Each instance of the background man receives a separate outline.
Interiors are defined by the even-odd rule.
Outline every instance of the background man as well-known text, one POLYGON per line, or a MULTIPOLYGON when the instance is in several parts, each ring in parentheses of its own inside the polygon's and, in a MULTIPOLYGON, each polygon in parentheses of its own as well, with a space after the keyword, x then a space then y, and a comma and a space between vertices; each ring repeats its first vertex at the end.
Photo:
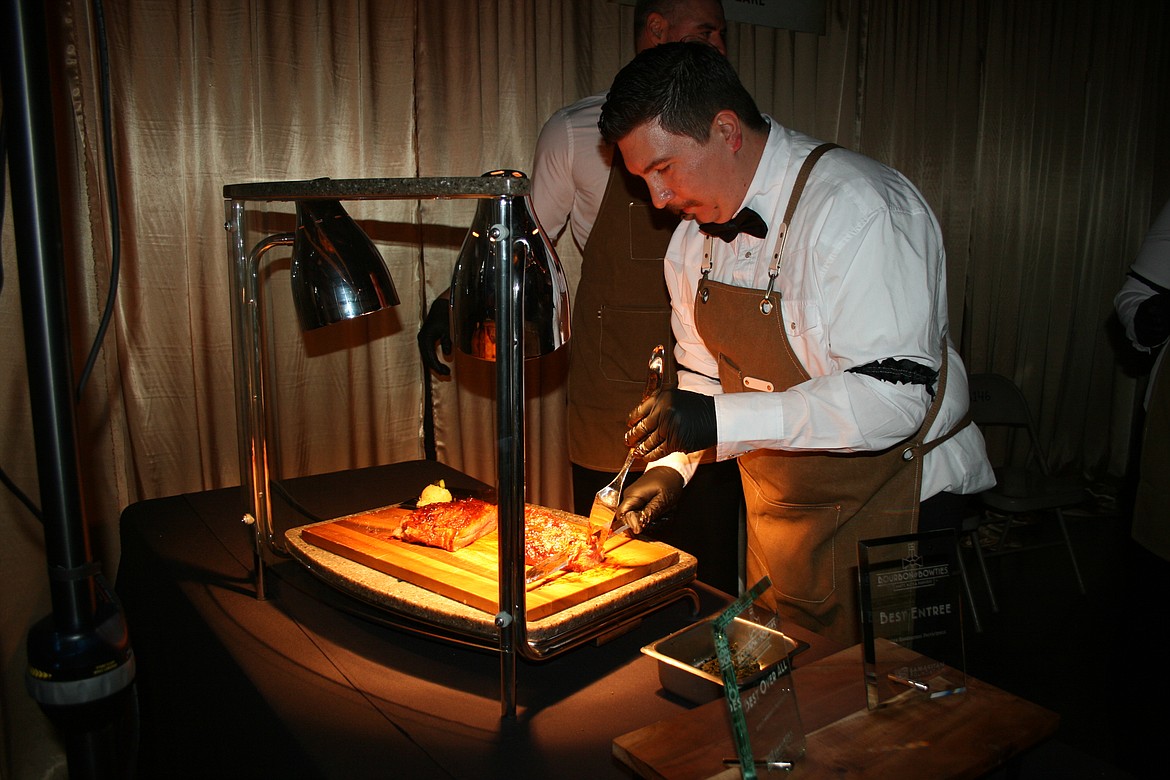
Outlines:
MULTIPOLYGON (((674 382, 669 301, 663 277, 662 259, 678 218, 653 208, 643 182, 626 171, 615 148, 601 139, 597 124, 605 94, 587 97, 557 111, 547 120, 538 139, 533 166, 532 203, 538 219, 549 236, 559 240, 567 224, 582 256, 579 284, 573 297, 568 388, 568 452, 573 474, 574 512, 588 516, 596 492, 611 481, 629 453, 623 442, 628 414, 641 400, 651 351, 658 343, 667 347, 666 384, 674 382)), ((698 556, 698 578, 728 593, 738 593, 740 524, 742 501, 738 472, 733 463, 707 463, 698 468, 675 512, 647 534, 698 556)), ((724 14, 720 0, 639 0, 634 13, 636 51, 673 41, 700 41, 726 55, 724 14)), ((435 344, 443 334, 433 328, 447 328, 446 300, 435 302, 419 337, 424 363, 443 375, 450 372, 435 356, 435 344)))
POLYGON ((636 523, 654 519, 675 502, 692 466, 685 454, 715 446, 720 460, 738 458, 747 506, 747 586, 770 575, 769 603, 788 618, 843 641, 857 641, 859 625, 855 591, 856 541, 916 530, 921 504, 928 515, 950 495, 976 492, 994 483, 980 432, 965 419, 968 397, 964 365, 948 339, 944 249, 937 220, 916 189, 899 173, 851 151, 833 147, 811 168, 794 212, 788 213, 800 170, 819 143, 762 115, 728 63, 706 46, 680 43, 645 50, 619 73, 604 104, 600 124, 604 139, 618 145, 627 168, 645 180, 655 204, 683 217, 666 254, 666 279, 672 302, 679 383, 636 408, 626 440, 652 461, 644 475, 628 488, 619 510, 636 523))
MULTIPOLYGON (((1155 354, 1144 404, 1145 416, 1131 529, 1132 543, 1127 550, 1124 573, 1120 571, 1118 593, 1122 608, 1122 638, 1127 640, 1135 663, 1164 664, 1161 654, 1170 638, 1170 629, 1165 618, 1165 595, 1170 589, 1170 489, 1165 478, 1170 469, 1170 374, 1166 366, 1166 345, 1170 335, 1170 201, 1152 224, 1123 284, 1114 299, 1115 310, 1134 349, 1155 354)), ((1122 694, 1113 720, 1121 765, 1138 776, 1154 776, 1161 760, 1160 737, 1165 731, 1166 719, 1153 719, 1137 710, 1122 694)), ((1170 684, 1164 675, 1157 675, 1152 682, 1154 697, 1164 699, 1170 692, 1170 684)))

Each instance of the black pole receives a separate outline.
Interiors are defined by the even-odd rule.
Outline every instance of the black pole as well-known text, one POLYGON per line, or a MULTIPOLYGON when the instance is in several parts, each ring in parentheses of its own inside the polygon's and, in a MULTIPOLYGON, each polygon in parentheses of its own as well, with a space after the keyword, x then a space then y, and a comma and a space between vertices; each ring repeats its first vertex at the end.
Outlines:
POLYGON ((134 660, 120 606, 102 579, 100 566, 92 560, 81 498, 72 388, 72 375, 52 107, 47 83, 48 61, 43 0, 3 0, 3 17, 0 21, 3 97, 26 354, 52 613, 29 630, 27 686, 30 694, 63 731, 72 778, 127 775, 127 761, 119 753, 111 726, 133 696, 134 660))

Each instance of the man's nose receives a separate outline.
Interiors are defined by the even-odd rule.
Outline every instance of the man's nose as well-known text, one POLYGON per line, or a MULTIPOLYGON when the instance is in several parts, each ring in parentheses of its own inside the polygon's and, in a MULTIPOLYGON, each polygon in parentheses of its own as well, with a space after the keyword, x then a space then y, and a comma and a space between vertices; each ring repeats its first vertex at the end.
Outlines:
POLYGON ((663 190, 657 193, 652 193, 652 201, 654 206, 659 209, 664 209, 674 197, 672 192, 668 190, 663 190))
POLYGON ((662 209, 667 205, 674 196, 673 192, 659 181, 648 181, 647 183, 652 202, 655 208, 662 209))

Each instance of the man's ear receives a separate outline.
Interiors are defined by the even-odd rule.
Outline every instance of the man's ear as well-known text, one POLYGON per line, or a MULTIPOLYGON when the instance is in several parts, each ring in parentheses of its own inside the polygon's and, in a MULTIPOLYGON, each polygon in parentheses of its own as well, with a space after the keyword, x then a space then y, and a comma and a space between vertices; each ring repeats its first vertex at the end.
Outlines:
POLYGON ((717 113, 713 119, 711 130, 712 136, 718 139, 734 153, 742 147, 743 143, 742 125, 739 117, 734 111, 724 110, 717 113))
POLYGON ((666 36, 669 28, 669 24, 665 17, 661 14, 656 12, 651 12, 647 18, 646 27, 653 45, 658 45, 666 42, 666 36))

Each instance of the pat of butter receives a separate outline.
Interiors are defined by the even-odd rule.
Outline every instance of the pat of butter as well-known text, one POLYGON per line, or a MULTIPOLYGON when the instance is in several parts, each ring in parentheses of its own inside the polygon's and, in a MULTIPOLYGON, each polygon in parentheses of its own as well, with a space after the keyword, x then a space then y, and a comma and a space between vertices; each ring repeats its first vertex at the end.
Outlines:
POLYGON ((452 501, 452 494, 445 487, 444 481, 440 479, 439 483, 427 485, 423 490, 416 504, 419 507, 435 503, 442 503, 452 501))

